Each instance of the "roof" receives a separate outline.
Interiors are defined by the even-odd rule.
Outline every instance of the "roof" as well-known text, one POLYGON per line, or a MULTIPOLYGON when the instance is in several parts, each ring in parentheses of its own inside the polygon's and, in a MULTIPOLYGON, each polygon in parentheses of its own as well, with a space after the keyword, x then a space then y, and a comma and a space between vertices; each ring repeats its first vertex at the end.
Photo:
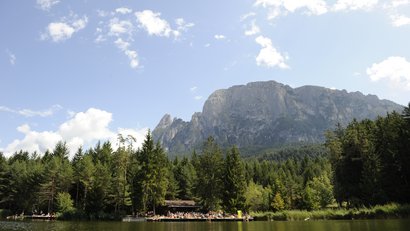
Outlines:
POLYGON ((168 207, 200 207, 196 205, 195 201, 191 200, 165 200, 165 204, 164 205, 168 207))

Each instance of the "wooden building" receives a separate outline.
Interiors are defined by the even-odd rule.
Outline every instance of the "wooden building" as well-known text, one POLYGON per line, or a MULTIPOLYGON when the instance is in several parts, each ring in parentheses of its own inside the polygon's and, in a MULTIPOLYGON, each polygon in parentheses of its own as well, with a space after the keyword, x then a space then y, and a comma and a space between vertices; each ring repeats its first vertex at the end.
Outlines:
POLYGON ((165 200, 165 201, 164 205, 160 206, 157 211, 160 214, 166 215, 169 212, 173 213, 182 212, 195 212, 199 210, 200 210, 201 206, 197 205, 194 200, 165 200))

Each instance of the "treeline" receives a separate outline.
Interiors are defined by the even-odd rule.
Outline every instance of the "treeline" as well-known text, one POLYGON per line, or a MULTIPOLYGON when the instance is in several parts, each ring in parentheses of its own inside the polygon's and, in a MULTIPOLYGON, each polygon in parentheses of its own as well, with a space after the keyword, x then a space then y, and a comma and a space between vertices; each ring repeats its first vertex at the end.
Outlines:
POLYGON ((154 143, 149 132, 141 148, 137 150, 133 149, 134 138, 119 136, 119 146, 115 151, 109 142, 99 143, 93 148, 85 151, 80 147, 71 161, 68 157, 69 151, 64 142, 57 143, 53 151, 48 151, 42 155, 20 151, 7 159, 0 154, 0 208, 9 210, 13 213, 51 213, 58 212, 67 216, 73 216, 93 218, 105 218, 117 215, 142 213, 153 211, 167 199, 193 199, 203 206, 203 210, 217 210, 222 209, 227 212, 235 212, 240 209, 247 211, 294 209, 314 209, 325 206, 333 202, 332 187, 330 182, 331 172, 330 163, 324 158, 311 159, 306 157, 302 160, 292 159, 280 163, 266 160, 249 159, 243 160, 237 148, 233 147, 224 153, 212 137, 207 140, 199 152, 194 152, 191 158, 169 160, 160 145, 154 143))
POLYGON ((328 133, 324 148, 318 146, 309 150, 305 147, 286 149, 280 156, 288 156, 290 150, 300 154, 307 154, 302 158, 298 155, 279 161, 273 156, 242 158, 236 146, 224 151, 211 136, 207 139, 200 150, 193 152, 191 157, 169 159, 159 143, 155 143, 150 133, 147 134, 141 148, 134 149, 135 139, 131 136, 118 136, 118 148, 114 149, 110 142, 99 143, 94 147, 87 150, 79 148, 73 158, 69 160, 69 150, 64 142, 57 143, 53 151, 48 151, 41 155, 21 151, 6 159, 0 152, 0 209, 5 209, 15 213, 57 213, 84 218, 107 218, 129 214, 139 214, 153 211, 167 199, 193 199, 206 210, 223 210, 227 212, 246 211, 277 211, 289 209, 315 210, 339 203, 350 207, 368 205, 382 204, 390 202, 409 203, 410 198, 410 104, 402 114, 392 113, 374 120, 353 121, 345 128, 339 127, 328 133))
POLYGON ((352 121, 346 128, 341 128, 340 126, 333 131, 328 133, 326 144, 330 152, 330 160, 333 167, 334 177, 334 193, 336 200, 340 203, 347 202, 349 206, 369 206, 377 204, 384 204, 388 202, 406 203, 410 203, 410 102, 407 108, 406 106, 402 114, 395 112, 389 114, 385 117, 380 117, 375 120, 352 121))

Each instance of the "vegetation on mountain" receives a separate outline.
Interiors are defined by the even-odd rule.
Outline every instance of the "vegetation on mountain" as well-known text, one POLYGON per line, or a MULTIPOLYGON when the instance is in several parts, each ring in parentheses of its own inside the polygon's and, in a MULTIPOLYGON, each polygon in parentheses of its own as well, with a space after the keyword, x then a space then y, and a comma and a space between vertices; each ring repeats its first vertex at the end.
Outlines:
POLYGON ((353 120, 374 119, 378 116, 384 116, 387 112, 402 111, 403 107, 391 101, 378 99, 376 95, 364 95, 359 92, 348 92, 344 90, 337 90, 314 86, 304 86, 295 88, 273 81, 255 82, 216 91, 205 101, 202 112, 194 113, 190 121, 184 121, 166 114, 153 131, 153 138, 161 143, 164 148, 172 155, 191 154, 194 149, 199 150, 204 140, 212 136, 224 150, 236 145, 244 156, 253 155, 274 148, 280 148, 285 145, 305 144, 315 144, 325 142, 324 132, 333 128, 338 123, 345 126, 353 120))

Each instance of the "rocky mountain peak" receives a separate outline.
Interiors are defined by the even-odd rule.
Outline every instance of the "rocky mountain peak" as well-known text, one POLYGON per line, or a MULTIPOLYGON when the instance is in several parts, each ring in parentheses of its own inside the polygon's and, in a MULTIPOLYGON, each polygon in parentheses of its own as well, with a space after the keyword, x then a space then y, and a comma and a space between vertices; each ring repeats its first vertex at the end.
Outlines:
POLYGON ((255 82, 216 91, 210 95, 204 104, 203 111, 193 114, 191 121, 187 122, 177 119, 173 119, 169 114, 163 117, 153 132, 154 139, 159 140, 170 153, 186 153, 200 146, 208 136, 213 136, 223 146, 237 145, 239 147, 269 147, 298 142, 320 142, 324 140, 324 132, 329 129, 333 129, 337 123, 345 125, 355 118, 359 120, 367 118, 372 119, 392 111, 401 111, 403 107, 388 100, 379 100, 377 96, 371 95, 366 96, 359 92, 348 93, 344 90, 336 90, 315 86, 304 86, 295 88, 273 81, 255 82))

